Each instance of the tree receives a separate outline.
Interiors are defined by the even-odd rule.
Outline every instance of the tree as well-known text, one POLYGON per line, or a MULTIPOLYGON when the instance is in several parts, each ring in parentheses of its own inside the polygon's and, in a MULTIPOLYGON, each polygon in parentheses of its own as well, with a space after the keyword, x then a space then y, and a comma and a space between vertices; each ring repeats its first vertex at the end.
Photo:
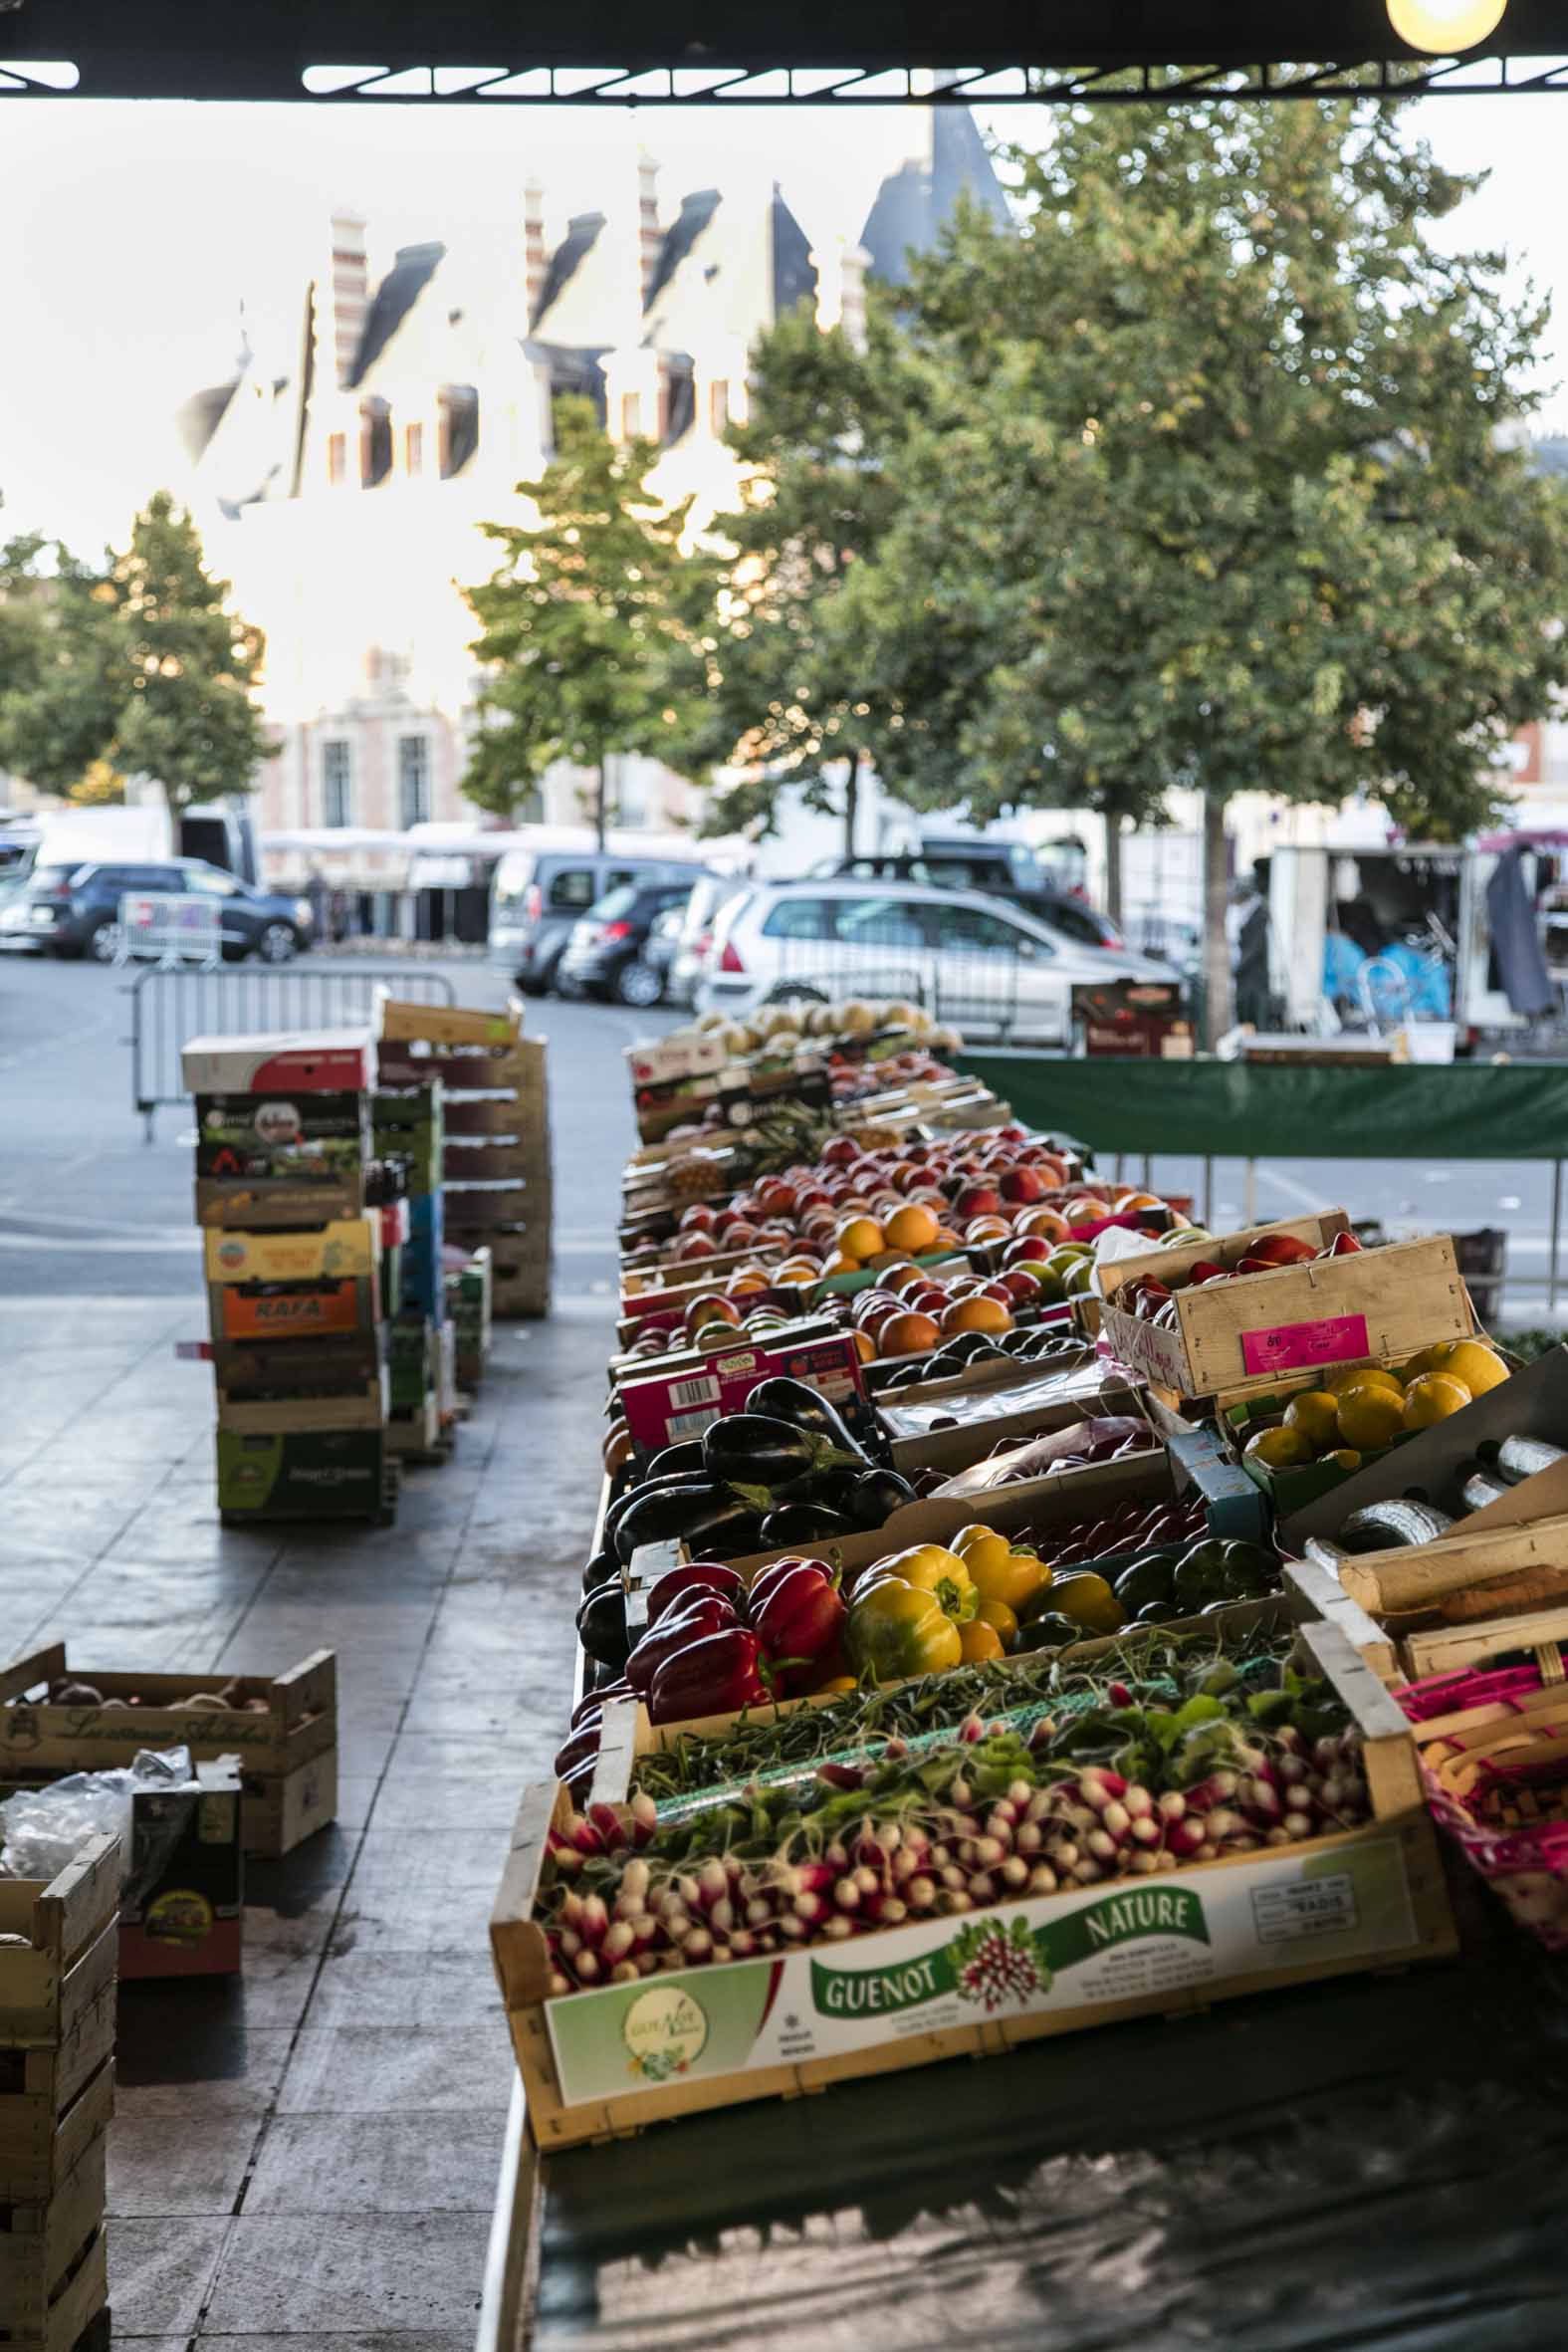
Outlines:
POLYGON ((707 559, 682 552, 691 501, 664 510, 645 479, 658 451, 646 438, 613 444, 585 399, 571 398, 556 406, 556 453, 540 480, 518 485, 538 513, 535 525, 485 524, 484 532, 505 554, 490 582, 464 591, 483 631, 471 649, 489 670, 478 700, 481 726, 463 786, 464 795, 486 810, 513 817, 550 765, 564 758, 592 772, 595 832, 602 847, 606 824, 605 761, 612 754, 650 752, 678 766, 685 706, 701 687, 700 655, 685 618, 701 596, 707 559))
POLYGON ((28 534, 0 548, 0 764, 45 793, 63 797, 73 794, 103 758, 112 738, 116 715, 117 657, 112 590, 104 573, 78 562, 62 545, 28 534))
POLYGON ((912 279, 910 330, 927 357, 950 372, 968 436, 909 454, 906 480, 952 487, 939 525, 910 507, 843 618, 858 620, 861 656, 898 689, 904 725, 938 725, 954 774, 1012 799, 1131 795, 1133 808, 1179 784, 1204 796, 1210 1034, 1230 1021, 1225 809, 1243 790, 1334 806, 1362 791, 1410 823, 1462 830, 1492 814, 1508 736, 1549 709, 1568 669, 1559 619, 1568 573, 1563 501, 1508 433, 1534 404, 1521 385, 1545 313, 1503 301, 1498 257, 1435 252, 1428 232, 1473 184, 1442 171, 1389 113, 1323 105, 1252 109, 1219 100, 1185 108, 1063 113, 1047 153, 1017 157, 1026 219, 1016 235, 970 209, 912 279), (923 686, 908 602, 918 585, 929 612, 928 672, 955 643, 964 656, 958 695, 923 686))
POLYGON ((834 606, 849 577, 871 556, 902 502, 898 456, 920 393, 920 371, 889 311, 873 301, 863 346, 840 327, 823 334, 804 305, 783 315, 760 339, 753 355, 748 417, 726 436, 744 465, 740 510, 714 518, 728 546, 719 597, 703 624, 709 647, 708 691, 686 749, 695 768, 740 767, 752 773, 714 796, 703 829, 721 833, 772 816, 781 782, 799 782, 807 805, 828 813, 840 789, 848 852, 853 854, 858 779, 878 727, 853 650, 834 629, 834 606))
POLYGON ((228 610, 229 584, 207 574, 195 525, 166 492, 158 492, 134 521, 127 551, 114 560, 110 577, 115 636, 117 706, 110 754, 123 772, 148 776, 160 783, 175 821, 194 804, 252 790, 256 770, 269 749, 265 726, 252 697, 262 664, 264 637, 228 610))

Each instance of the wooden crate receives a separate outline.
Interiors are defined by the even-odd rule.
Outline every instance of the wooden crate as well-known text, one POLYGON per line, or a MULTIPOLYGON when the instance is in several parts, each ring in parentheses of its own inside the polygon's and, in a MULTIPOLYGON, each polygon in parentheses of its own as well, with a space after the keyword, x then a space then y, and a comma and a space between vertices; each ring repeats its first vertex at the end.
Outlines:
POLYGON ((529 1228, 492 1232, 485 1238, 492 1257, 492 1312, 497 1321, 546 1315, 551 1308, 552 1265, 548 1222, 543 1232, 529 1228))
POLYGON ((139 1749, 186 1745, 197 1763, 238 1755, 243 1782, 242 1828, 247 1852, 277 1859, 336 1817, 337 1713, 336 1653, 323 1649, 276 1677, 137 1673, 69 1668, 63 1642, 15 1660, 0 1676, 0 1777, 129 1765, 139 1749), (137 1696, 143 1703, 132 1710, 60 1705, 26 1695, 55 1685, 70 1673, 110 1698, 137 1696), (180 1702, 233 1685, 241 1706, 191 1712, 180 1702), (251 1698, 265 1701, 265 1713, 243 1706, 251 1698))
POLYGON ((1118 1358, 1180 1397, 1242 1397, 1276 1388, 1282 1372, 1308 1368, 1318 1371, 1369 1359, 1400 1360, 1430 1344, 1471 1336, 1476 1327, 1451 1236, 1441 1236, 1277 1268, 1221 1285, 1175 1290, 1179 1328, 1166 1331, 1123 1310, 1116 1302, 1138 1274, 1169 1281, 1205 1259, 1232 1268, 1264 1236, 1291 1237, 1321 1249, 1350 1226, 1345 1212, 1337 1210, 1175 1249, 1114 1261, 1103 1267, 1102 1334, 1118 1358))
POLYGON ((389 1042, 510 1049, 521 1037, 523 1018, 522 1002, 514 995, 503 1012, 399 1000, 379 991, 379 1039, 389 1042))
POLYGON ((107 2303, 104 2228, 107 2186, 105 2133, 99 2132, 47 2201, 0 2205, 0 2341, 42 2352, 74 2352, 89 2324, 107 2303))
POLYGON ((115 1976, 115 1928, 121 1867, 115 1838, 103 1836, 91 1840, 51 1884, 0 1877, 0 1936, 25 1938, 25 1943, 0 1945, 0 2051, 63 2047, 82 2015, 115 1976))
POLYGON ((1519 1612, 1450 1623, 1441 1616, 1441 1603, 1479 1584, 1522 1576, 1535 1569, 1568 1567, 1568 1514, 1505 1527, 1467 1528, 1428 1544, 1340 1558, 1337 1575, 1344 1591, 1381 1624, 1395 1646, 1398 1667, 1409 1680, 1456 1671, 1514 1651, 1539 1650, 1555 1673, 1560 1665, 1559 1644, 1568 1637, 1568 1595, 1519 1612))
POLYGON ((924 2064, 950 2055, 998 2055, 1016 2043, 1137 2015, 1188 2010, 1258 1991, 1451 1954, 1457 1946, 1408 1722, 1335 1626, 1306 1624, 1299 1638, 1361 1727, 1374 1819, 1362 1828, 1284 1847, 1226 1857, 1174 1872, 1000 1905, 971 1919, 901 1926, 788 1955, 669 1974, 548 2000, 548 1945, 532 1914, 548 1835, 569 1808, 563 1791, 542 1786, 525 1796, 492 1925, 492 1947, 536 2141, 548 2149, 633 2130, 653 2121, 763 2097, 799 2095, 847 2078, 924 2064), (1044 1973, 1013 2014, 969 2013, 948 1949, 959 1931, 993 1921, 1042 1955, 1044 1973), (1105 1949, 1118 1955, 1060 1998, 1066 1970, 1100 1965, 1105 1949))
POLYGON ((67 2175, 112 2111, 117 1983, 112 1967, 117 1954, 117 1928, 106 1930, 112 1957, 109 1977, 72 2016, 57 2047, 0 2048, 0 2203, 46 2198, 67 2175))

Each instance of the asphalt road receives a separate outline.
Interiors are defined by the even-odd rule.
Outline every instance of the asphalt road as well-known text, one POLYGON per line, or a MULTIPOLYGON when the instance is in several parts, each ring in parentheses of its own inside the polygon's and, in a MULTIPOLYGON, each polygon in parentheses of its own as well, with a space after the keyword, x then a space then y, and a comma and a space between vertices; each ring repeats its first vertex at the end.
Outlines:
MULTIPOLYGON (((134 1111, 129 1050, 130 1006, 125 975, 86 965, 0 956, 0 1295, 190 1295, 194 1320, 199 1310, 198 1248, 190 1221, 190 1119, 183 1107, 160 1111, 150 1144, 134 1111)), ((1341 1161, 1258 1162, 1250 1202, 1242 1163, 1215 1162, 1213 1221, 1221 1230, 1246 1222, 1249 1206, 1262 1219, 1341 1205, 1400 1234, 1500 1226, 1509 1233, 1509 1324, 1544 1322, 1552 1173, 1545 1167, 1455 1160, 1431 1167, 1395 1160, 1341 1161)), ((673 1017, 548 1000, 529 1002, 527 1028, 550 1039, 559 1295, 605 1298, 611 1289, 619 1168, 634 1139, 622 1049, 673 1017)), ((505 980, 481 963, 448 965, 460 1002, 500 1003, 505 980)), ((1153 1187, 1192 1193, 1203 1211, 1204 1171, 1200 1162, 1155 1157, 1153 1187)), ((1139 1182, 1143 1166, 1129 1157, 1123 1172, 1139 1182)))
MULTIPOLYGON (((201 1318, 199 1249, 191 1218, 193 1132, 188 1105, 159 1110, 150 1143, 134 1109, 127 975, 52 958, 0 955, 0 1294, 78 1297, 95 1293, 123 1296, 189 1294, 194 1328, 201 1318)), ((622 1054, 626 1045, 674 1018, 550 1000, 528 1003, 526 1031, 549 1040, 556 1192, 557 1295, 611 1295, 620 1167, 636 1140, 622 1054)), ((506 994, 504 977, 473 961, 446 965, 459 1002, 500 1005, 506 994)), ((317 965, 314 958, 290 969, 302 975, 317 965)))

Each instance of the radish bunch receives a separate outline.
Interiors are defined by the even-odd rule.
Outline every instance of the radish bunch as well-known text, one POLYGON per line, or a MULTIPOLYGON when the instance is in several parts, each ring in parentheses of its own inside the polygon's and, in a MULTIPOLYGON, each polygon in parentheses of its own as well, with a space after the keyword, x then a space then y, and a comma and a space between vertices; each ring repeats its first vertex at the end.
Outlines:
POLYGON ((1202 1726, 1151 1784, 1097 1761, 1068 1765, 1051 1753, 1059 1728, 1046 1718, 1025 1739, 971 1716, 941 1750, 915 1754, 896 1736, 871 1761, 819 1763, 804 1781, 745 1788, 736 1798, 666 1822, 641 1790, 624 1806, 595 1804, 552 1833, 537 1914, 549 1937, 552 1997, 696 1966, 768 1956, 907 1924, 1284 1845, 1358 1825, 1370 1812, 1358 1732, 1348 1722, 1310 1738, 1295 1724, 1202 1726))

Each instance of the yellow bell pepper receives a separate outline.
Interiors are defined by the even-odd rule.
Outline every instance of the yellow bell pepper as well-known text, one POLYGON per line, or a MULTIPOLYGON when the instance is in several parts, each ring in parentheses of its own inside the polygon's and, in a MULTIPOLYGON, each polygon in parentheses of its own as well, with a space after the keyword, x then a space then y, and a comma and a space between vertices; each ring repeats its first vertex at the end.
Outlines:
POLYGON ((996 1628, 978 1616, 963 1627, 960 1635, 963 1662, 967 1664, 989 1662, 1002 1658, 1005 1654, 1004 1643, 996 1628))
POLYGON ((913 1546, 877 1562, 870 1572, 870 1579, 891 1576, 932 1594, 945 1615, 961 1626, 973 1618, 980 1597, 966 1561, 956 1552, 936 1543, 913 1546))
POLYGON ((1051 1569, 1032 1552, 1012 1550, 1006 1537, 988 1532, 989 1540, 966 1549, 962 1555, 981 1597, 1003 1601, 1015 1612, 1051 1580, 1051 1569))
POLYGON ((1014 1610, 1006 1603, 983 1595, 977 1607, 975 1622, 987 1624, 997 1633, 1005 1649, 1009 1648, 1017 1636, 1019 1620, 1014 1610))
POLYGON ((861 1669, 869 1669, 878 1680, 892 1680, 950 1668, 963 1662, 961 1632, 930 1591, 896 1577, 884 1576, 859 1586, 849 1612, 847 1642, 852 1661, 861 1669))
POLYGON ((1106 1634, 1120 1631, 1127 1617, 1105 1577, 1093 1572, 1067 1572, 1051 1586, 1051 1608, 1093 1633, 1106 1634))

